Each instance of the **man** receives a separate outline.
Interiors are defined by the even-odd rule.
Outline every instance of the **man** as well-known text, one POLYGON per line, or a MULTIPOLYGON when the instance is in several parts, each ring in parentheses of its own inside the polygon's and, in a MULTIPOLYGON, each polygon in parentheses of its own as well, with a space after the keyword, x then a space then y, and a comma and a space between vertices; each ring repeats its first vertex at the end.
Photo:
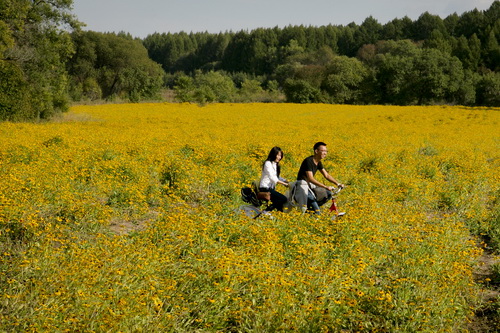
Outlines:
POLYGON ((318 142, 313 146, 314 155, 307 157, 302 163, 297 176, 297 185, 295 197, 296 201, 300 204, 304 213, 307 209, 314 210, 316 214, 320 214, 320 210, 319 206, 327 202, 332 196, 333 187, 325 185, 315 179, 315 175, 318 169, 325 179, 339 187, 343 188, 345 186, 333 178, 324 168, 321 161, 327 156, 327 148, 325 142, 318 142))

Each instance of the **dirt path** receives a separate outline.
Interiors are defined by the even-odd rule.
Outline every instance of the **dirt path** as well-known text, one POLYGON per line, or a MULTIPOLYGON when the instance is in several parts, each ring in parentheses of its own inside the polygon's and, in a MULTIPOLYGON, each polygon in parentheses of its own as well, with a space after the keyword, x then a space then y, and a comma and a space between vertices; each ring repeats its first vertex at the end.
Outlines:
POLYGON ((490 332, 500 332, 500 277, 495 275, 492 269, 493 265, 500 262, 499 257, 494 255, 493 251, 488 245, 488 241, 480 243, 483 250, 482 256, 478 259, 478 263, 474 272, 474 278, 477 283, 483 286, 480 297, 480 307, 476 310, 475 315, 468 327, 469 332, 481 333, 490 332))

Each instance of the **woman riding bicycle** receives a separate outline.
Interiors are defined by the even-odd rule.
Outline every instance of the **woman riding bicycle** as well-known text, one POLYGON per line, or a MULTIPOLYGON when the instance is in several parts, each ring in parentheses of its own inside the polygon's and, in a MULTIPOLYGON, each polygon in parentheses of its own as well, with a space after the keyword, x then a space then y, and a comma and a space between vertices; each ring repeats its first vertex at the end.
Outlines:
POLYGON ((276 191, 276 185, 280 184, 288 187, 288 182, 284 179, 280 177, 280 162, 284 156, 282 149, 275 146, 271 150, 263 165, 262 174, 259 185, 259 196, 272 203, 264 211, 271 211, 275 209, 279 211, 283 211, 283 206, 287 201, 286 196, 276 191))

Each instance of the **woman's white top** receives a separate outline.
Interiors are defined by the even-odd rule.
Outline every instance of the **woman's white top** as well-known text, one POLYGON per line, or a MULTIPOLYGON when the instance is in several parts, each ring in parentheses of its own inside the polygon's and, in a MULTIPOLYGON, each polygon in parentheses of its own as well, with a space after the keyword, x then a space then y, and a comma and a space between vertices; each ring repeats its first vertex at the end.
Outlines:
POLYGON ((269 188, 274 189, 279 179, 277 175, 277 163, 273 161, 266 161, 264 164, 260 181, 259 187, 264 188, 269 188))

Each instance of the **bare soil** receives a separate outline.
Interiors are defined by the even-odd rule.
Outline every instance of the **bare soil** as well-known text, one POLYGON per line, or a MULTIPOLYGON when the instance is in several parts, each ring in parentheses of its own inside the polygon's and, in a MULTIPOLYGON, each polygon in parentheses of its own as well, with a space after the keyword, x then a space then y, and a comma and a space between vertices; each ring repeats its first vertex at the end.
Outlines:
POLYGON ((159 213, 155 211, 151 210, 148 214, 145 215, 142 219, 133 221, 125 219, 113 218, 110 222, 110 231, 114 233, 119 235, 123 235, 128 234, 132 232, 143 230, 150 221, 154 221, 157 217, 159 213))
POLYGON ((474 280, 483 287, 481 291, 479 307, 475 310, 475 315, 472 319, 467 328, 469 332, 479 333, 494 332, 500 332, 500 276, 497 276, 492 269, 493 265, 500 263, 500 258, 494 254, 493 249, 488 246, 488 240, 484 240, 480 245, 483 250, 483 254, 479 258, 474 273, 474 280))

